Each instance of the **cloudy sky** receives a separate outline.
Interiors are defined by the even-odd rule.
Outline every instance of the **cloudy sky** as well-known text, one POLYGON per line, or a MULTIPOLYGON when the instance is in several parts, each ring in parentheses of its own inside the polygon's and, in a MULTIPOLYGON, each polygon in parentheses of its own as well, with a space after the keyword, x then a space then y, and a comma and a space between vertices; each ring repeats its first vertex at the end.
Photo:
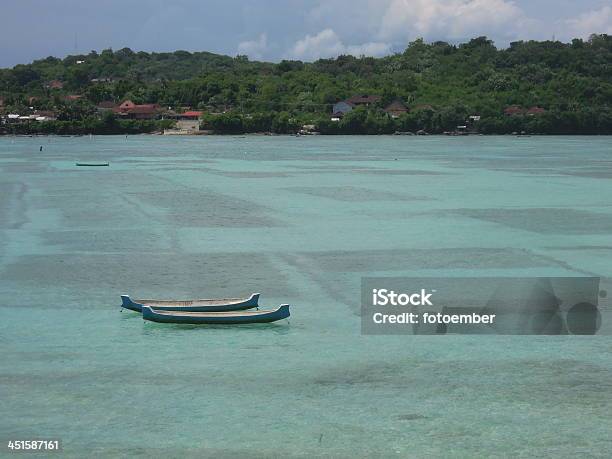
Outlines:
POLYGON ((5 0, 0 10, 0 67, 6 67, 51 55, 60 56, 108 48, 119 49, 123 47, 146 51, 203 50, 231 55, 246 54, 252 59, 279 60, 283 58, 309 60, 349 53, 378 56, 401 50, 412 40, 419 37, 456 43, 476 36, 487 35, 500 47, 519 39, 549 39, 553 37, 566 41, 574 37, 587 37, 592 33, 612 33, 612 0, 171 0, 5 0))

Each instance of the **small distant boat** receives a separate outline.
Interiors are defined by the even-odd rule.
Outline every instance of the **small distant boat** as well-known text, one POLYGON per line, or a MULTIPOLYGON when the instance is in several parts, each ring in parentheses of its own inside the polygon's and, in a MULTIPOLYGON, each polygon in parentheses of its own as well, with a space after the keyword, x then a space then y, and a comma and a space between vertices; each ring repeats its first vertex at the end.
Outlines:
POLYGON ((144 320, 162 323, 185 324, 237 324, 270 323, 290 317, 289 304, 284 304, 273 310, 243 311, 219 312, 188 312, 166 311, 160 310, 146 305, 142 307, 142 314, 144 320))
POLYGON ((255 308, 258 306, 258 302, 260 295, 259 293, 253 293, 249 298, 242 298, 212 299, 186 300, 163 300, 141 299, 133 300, 127 295, 121 295, 122 303, 121 307, 138 312, 142 312, 143 306, 150 306, 160 311, 197 312, 214 312, 237 311, 255 308))
POLYGON ((110 163, 106 162, 78 162, 77 161, 76 166, 87 167, 108 167, 110 163))

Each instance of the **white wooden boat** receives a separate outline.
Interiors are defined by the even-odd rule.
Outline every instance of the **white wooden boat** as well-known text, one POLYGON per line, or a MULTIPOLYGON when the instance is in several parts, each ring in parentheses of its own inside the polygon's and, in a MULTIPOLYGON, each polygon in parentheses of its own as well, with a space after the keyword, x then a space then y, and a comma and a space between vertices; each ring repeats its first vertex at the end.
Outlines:
POLYGON ((213 312, 236 311, 251 309, 257 307, 260 293, 253 293, 250 297, 242 298, 210 299, 186 300, 169 300, 139 299, 133 300, 127 295, 121 295, 122 303, 121 307, 138 312, 142 312, 142 306, 150 306, 162 311, 170 311, 213 312))
POLYGON ((144 320, 162 323, 185 324, 241 324, 264 323, 274 322, 290 317, 289 305, 285 304, 280 306, 274 310, 240 311, 218 312, 202 312, 170 311, 162 310, 146 305, 142 306, 142 314, 144 320))

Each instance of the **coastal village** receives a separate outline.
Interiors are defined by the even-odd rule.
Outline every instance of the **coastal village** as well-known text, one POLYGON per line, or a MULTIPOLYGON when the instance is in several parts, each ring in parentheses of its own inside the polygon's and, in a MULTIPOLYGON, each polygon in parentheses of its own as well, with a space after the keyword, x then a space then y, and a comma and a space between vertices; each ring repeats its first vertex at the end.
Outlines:
MULTIPOLYGON (((158 104, 137 104, 127 98, 119 103, 112 101, 102 101, 95 105, 95 112, 100 117, 110 113, 118 119, 131 120, 169 120, 173 122, 173 127, 162 132, 166 135, 187 135, 210 134, 210 130, 202 129, 202 117, 205 112, 201 110, 195 110, 190 107, 163 107, 158 104)), ((413 110, 436 110, 430 105, 417 105, 411 108, 401 100, 397 99, 381 106, 382 96, 373 94, 359 94, 332 104, 330 112, 330 121, 339 122, 349 113, 358 108, 381 110, 392 119, 397 119, 413 110)), ((57 110, 39 109, 36 96, 28 98, 29 107, 17 113, 6 109, 5 100, 0 98, 0 127, 14 124, 41 123, 59 120, 57 110)), ((527 108, 513 105, 504 109, 504 116, 537 116, 547 113, 545 109, 536 106, 527 108)), ((454 131, 444 132, 449 135, 477 133, 476 127, 482 116, 475 114, 468 117, 463 125, 458 125, 454 131)), ((312 123, 303 124, 298 134, 307 135, 318 134, 317 125, 312 123)), ((74 103, 82 100, 84 96, 76 94, 63 95, 63 103, 74 103)), ((61 90, 64 84, 58 80, 52 80, 45 87, 50 90, 61 90)), ((108 83, 107 79, 93 79, 91 83, 108 83)), ((232 108, 228 107, 222 113, 232 112, 232 108)), ((427 134, 423 130, 414 134, 427 134)), ((220 114, 212 111, 211 114, 220 114)))

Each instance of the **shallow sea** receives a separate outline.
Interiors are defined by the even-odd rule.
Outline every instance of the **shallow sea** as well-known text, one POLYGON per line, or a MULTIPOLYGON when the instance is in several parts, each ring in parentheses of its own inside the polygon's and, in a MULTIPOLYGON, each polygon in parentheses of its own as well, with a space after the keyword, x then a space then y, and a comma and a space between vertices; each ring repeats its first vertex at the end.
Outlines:
POLYGON ((119 136, 88 138, 0 138, 0 439, 61 438, 64 456, 217 457, 610 457, 612 453, 612 337, 428 336, 362 336, 359 315, 361 276, 533 276, 612 275, 612 137, 204 137, 119 136), (291 322, 259 326, 203 327, 144 323, 138 314, 119 310, 121 292, 138 297, 221 297, 246 295, 261 291, 261 305, 292 304, 291 322), (75 168, 75 161, 109 161, 109 168, 75 168))

